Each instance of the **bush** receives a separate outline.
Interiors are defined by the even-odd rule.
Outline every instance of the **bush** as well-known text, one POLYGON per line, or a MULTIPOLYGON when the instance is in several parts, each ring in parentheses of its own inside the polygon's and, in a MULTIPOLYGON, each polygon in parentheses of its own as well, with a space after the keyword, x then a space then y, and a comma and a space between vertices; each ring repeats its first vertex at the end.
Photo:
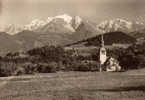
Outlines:
POLYGON ((51 63, 41 63, 37 64, 37 72, 42 73, 51 73, 56 72, 58 68, 57 63, 53 62, 49 62, 51 63))
POLYGON ((57 62, 61 61, 61 60, 63 57, 65 53, 64 49, 62 47, 48 46, 43 46, 45 47, 37 48, 33 49, 28 51, 27 52, 29 56, 33 56, 36 57, 36 56, 42 59, 40 60, 42 61, 45 62, 43 61, 47 62, 49 61, 50 62, 54 62, 52 61, 57 62))
POLYGON ((94 61, 82 61, 80 62, 74 63, 72 67, 73 71, 85 71, 83 72, 90 71, 97 71, 99 67, 99 63, 94 61))
POLYGON ((28 74, 33 74, 37 72, 36 64, 30 63, 32 62, 26 62, 28 63, 24 63, 19 66, 19 71, 21 69, 22 72, 24 69, 24 72, 21 73, 28 74), (20 69, 20 67, 21 67, 21 68, 20 69), (23 70, 22 70, 22 69, 23 69, 23 70))
POLYGON ((14 75, 14 72, 17 68, 15 63, 11 62, 1 62, 0 65, 0 77, 4 77, 14 75))
POLYGON ((22 67, 18 67, 14 72, 14 76, 15 74, 16 76, 26 74, 26 70, 22 67))
POLYGON ((138 62, 138 66, 135 67, 139 68, 137 69, 145 67, 145 56, 143 55, 137 55, 136 58, 136 62, 138 62))

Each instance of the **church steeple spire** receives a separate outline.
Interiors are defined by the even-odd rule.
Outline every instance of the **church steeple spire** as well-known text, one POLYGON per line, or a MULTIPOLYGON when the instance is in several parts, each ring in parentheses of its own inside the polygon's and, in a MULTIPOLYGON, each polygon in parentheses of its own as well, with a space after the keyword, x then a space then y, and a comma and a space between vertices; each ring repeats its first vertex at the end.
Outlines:
POLYGON ((101 47, 104 47, 104 39, 102 34, 101 37, 101 47))
POLYGON ((100 53, 99 57, 100 55, 100 69, 99 67, 100 72, 102 72, 104 63, 106 62, 107 58, 106 52, 107 53, 105 48, 104 43, 103 35, 101 35, 101 42, 100 53))

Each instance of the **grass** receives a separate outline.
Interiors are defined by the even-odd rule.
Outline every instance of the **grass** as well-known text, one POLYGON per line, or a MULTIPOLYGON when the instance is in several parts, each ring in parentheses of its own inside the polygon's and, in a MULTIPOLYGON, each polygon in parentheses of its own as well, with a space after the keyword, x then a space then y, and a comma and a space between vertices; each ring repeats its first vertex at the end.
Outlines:
POLYGON ((141 70, 136 70, 127 72, 123 72, 119 73, 119 72, 112 73, 102 72, 103 73, 95 72, 62 72, 46 74, 38 74, 31 76, 32 75, 22 76, 16 76, 5 78, 0 78, 0 90, 1 88, 0 95, 0 100, 144 100, 145 98, 145 69, 141 70))

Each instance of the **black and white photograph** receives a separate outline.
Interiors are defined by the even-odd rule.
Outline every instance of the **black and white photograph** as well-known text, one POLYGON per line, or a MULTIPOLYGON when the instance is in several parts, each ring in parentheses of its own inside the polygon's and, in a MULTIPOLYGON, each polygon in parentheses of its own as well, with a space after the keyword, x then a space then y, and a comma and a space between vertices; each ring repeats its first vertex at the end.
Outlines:
POLYGON ((0 0, 0 100, 145 100, 145 0, 0 0))

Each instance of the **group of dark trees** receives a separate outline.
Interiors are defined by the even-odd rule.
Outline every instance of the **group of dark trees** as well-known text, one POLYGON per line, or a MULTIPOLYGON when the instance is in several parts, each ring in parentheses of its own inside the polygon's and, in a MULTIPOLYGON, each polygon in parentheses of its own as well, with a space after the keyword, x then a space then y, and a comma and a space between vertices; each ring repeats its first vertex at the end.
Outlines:
POLYGON ((145 43, 141 43, 143 44, 134 44, 128 48, 125 49, 121 48, 114 49, 110 50, 108 50, 110 56, 112 56, 116 58, 119 62, 121 66, 124 70, 135 69, 141 68, 145 67, 145 43))
MULTIPOLYGON (((9 53, 3 57, 0 57, 0 76, 4 76, 17 75, 26 74, 43 73, 47 73, 61 71, 97 71, 99 66, 98 54, 99 52, 97 49, 96 52, 90 52, 90 55, 86 56, 79 54, 76 55, 76 51, 74 49, 66 50, 62 47, 50 46, 46 46, 39 48, 35 48, 26 52, 21 52, 9 53)), ((107 55, 115 58, 118 60, 123 70, 136 69, 145 67, 145 43, 141 43, 143 44, 135 44, 126 49, 122 48, 107 49, 107 55)))

